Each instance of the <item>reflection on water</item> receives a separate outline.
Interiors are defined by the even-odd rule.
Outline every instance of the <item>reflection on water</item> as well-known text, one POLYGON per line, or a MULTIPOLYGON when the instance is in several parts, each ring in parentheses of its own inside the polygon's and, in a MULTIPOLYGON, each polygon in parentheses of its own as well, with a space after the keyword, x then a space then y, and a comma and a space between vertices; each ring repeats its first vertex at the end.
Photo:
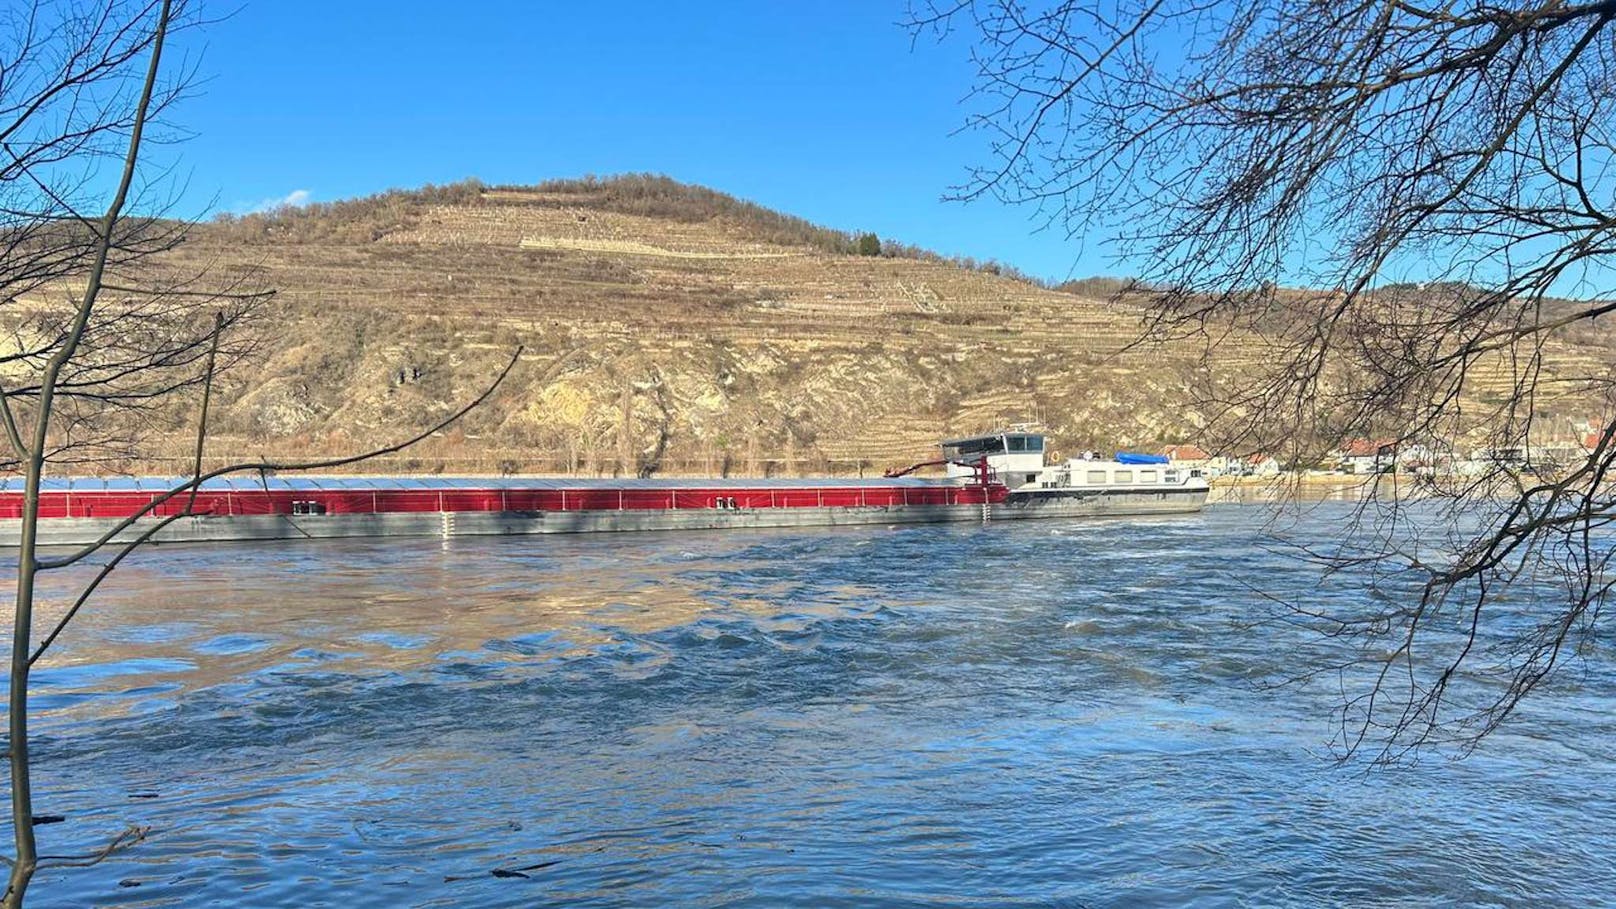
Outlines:
MULTIPOLYGON (((48 873, 37 884, 38 905, 808 905, 1513 904, 1589 905, 1616 893, 1613 683, 1609 659, 1596 655, 1470 760, 1369 776, 1334 769, 1318 755, 1335 692, 1327 684, 1270 691, 1256 683, 1290 670, 1307 644, 1289 626, 1251 623, 1263 607, 1247 584, 1306 589, 1315 576, 1252 545, 1260 513, 1230 506, 1192 518, 953 527, 320 543, 162 548, 132 562, 72 630, 38 678, 39 811, 68 817, 40 830, 47 852, 78 851, 133 822, 154 826, 150 840, 94 869, 48 873)), ((1321 533, 1334 522, 1327 506, 1310 520, 1321 533)))

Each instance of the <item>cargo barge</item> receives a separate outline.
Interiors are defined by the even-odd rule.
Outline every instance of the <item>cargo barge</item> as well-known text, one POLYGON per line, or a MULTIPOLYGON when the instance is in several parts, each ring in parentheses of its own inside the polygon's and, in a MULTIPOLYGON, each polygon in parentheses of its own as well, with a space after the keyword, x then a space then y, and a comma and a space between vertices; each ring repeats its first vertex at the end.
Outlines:
MULTIPOLYGON (((1190 512, 1204 506, 1208 484, 1196 471, 1178 471, 1157 459, 1076 459, 1045 467, 1042 435, 1004 431, 944 443, 944 458, 873 479, 716 480, 712 479, 582 480, 511 478, 244 476, 207 479, 196 492, 161 499, 185 478, 60 478, 48 480, 40 495, 38 541, 43 545, 85 545, 115 531, 115 540, 128 541, 156 528, 152 542, 234 541, 384 536, 453 536, 925 523, 1190 512), (943 465, 946 477, 920 480, 907 474, 928 465, 943 465)), ((17 545, 24 499, 18 480, 0 480, 0 545, 17 545)))

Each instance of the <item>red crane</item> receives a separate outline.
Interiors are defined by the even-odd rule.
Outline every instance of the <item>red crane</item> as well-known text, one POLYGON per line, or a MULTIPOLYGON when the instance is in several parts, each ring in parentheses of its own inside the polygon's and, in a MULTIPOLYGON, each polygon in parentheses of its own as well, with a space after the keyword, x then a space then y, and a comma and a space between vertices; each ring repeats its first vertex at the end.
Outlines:
POLYGON ((905 468, 896 470, 890 469, 883 473, 884 478, 894 479, 906 476, 924 467, 943 465, 953 465, 971 469, 976 475, 976 484, 985 488, 992 483, 991 473, 986 455, 974 461, 968 461, 946 458, 917 463, 905 468))

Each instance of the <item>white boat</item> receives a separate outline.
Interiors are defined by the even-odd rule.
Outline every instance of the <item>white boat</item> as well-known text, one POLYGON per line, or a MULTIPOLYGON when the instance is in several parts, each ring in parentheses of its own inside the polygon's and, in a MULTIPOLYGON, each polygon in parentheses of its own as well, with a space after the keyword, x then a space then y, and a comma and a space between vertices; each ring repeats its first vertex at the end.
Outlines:
POLYGON ((1199 468, 1176 467, 1163 455, 1120 453, 1106 460, 1090 453, 1051 464, 1046 463, 1046 437, 1022 426, 942 442, 943 462, 950 478, 962 482, 989 482, 1004 486, 1009 493, 992 505, 992 518, 1128 515, 1195 512, 1204 507, 1209 491, 1207 478, 1199 468))

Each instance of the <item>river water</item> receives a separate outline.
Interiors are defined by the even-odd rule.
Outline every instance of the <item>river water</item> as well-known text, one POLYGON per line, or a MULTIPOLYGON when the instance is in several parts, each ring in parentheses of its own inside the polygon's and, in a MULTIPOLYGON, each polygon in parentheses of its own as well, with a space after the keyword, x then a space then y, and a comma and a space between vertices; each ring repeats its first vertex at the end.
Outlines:
MULTIPOLYGON (((1411 767, 1375 772, 1330 761, 1328 712, 1341 693, 1329 682, 1270 687, 1320 646, 1290 624, 1254 622, 1272 606, 1252 588, 1310 589, 1318 570, 1257 545, 1265 511, 1229 505, 1184 518, 960 526, 165 547, 140 556, 119 572, 37 676, 37 811, 66 819, 40 828, 44 852, 88 850, 131 823, 152 827, 147 840, 93 868, 43 872, 31 894, 38 906, 761 906, 1596 905, 1616 899, 1616 679, 1608 651, 1591 652, 1465 761, 1438 754, 1411 767)), ((1333 533, 1342 505, 1301 518, 1300 532, 1333 533)), ((1316 596, 1359 596, 1349 584, 1316 596)))

